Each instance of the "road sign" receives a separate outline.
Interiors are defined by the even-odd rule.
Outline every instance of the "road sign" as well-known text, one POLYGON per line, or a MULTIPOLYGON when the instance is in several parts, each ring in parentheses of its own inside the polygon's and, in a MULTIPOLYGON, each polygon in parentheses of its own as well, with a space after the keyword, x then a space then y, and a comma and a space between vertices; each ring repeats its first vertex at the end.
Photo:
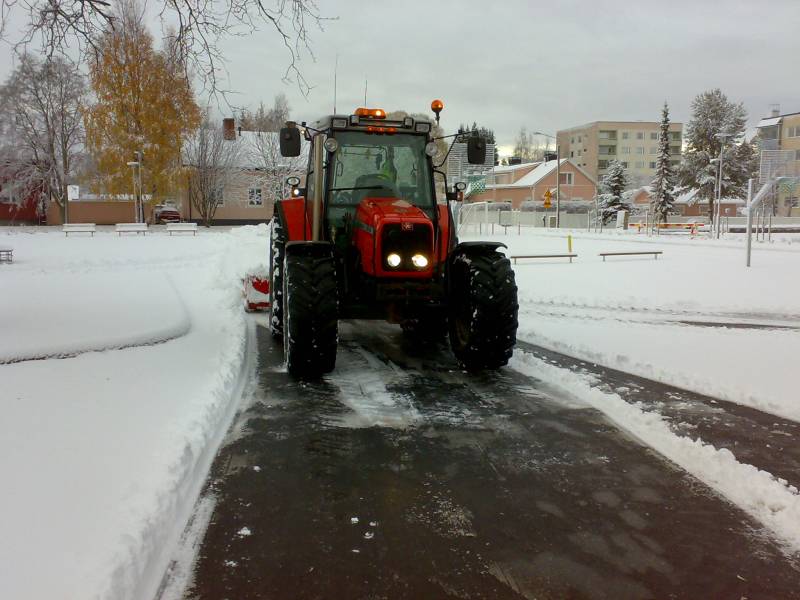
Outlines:
POLYGON ((544 195, 544 208, 550 208, 551 204, 552 194, 550 190, 547 190, 544 195))

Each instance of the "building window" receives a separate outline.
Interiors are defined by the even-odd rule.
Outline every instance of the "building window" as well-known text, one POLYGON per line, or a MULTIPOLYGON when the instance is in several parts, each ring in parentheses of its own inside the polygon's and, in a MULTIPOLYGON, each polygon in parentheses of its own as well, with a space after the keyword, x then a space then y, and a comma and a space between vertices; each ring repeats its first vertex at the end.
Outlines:
POLYGON ((571 151, 570 154, 570 158, 573 158, 574 156, 574 151, 571 151))
POLYGON ((650 162, 649 163, 649 168, 652 169, 656 169, 657 163, 652 161, 650 162))
POLYGON ((575 143, 575 139, 573 136, 570 140, 570 143, 573 144, 575 143))
POLYGON ((250 188, 248 191, 248 206, 253 207, 258 207, 263 206, 262 193, 262 188, 250 188))
POLYGON ((581 143, 582 139, 582 137, 580 136, 578 136, 577 141, 579 143, 581 143))
POLYGON ((627 140, 625 139, 629 139, 629 132, 625 131, 627 132, 622 132, 622 139, 627 140))
POLYGON ((616 146, 599 146, 599 148, 598 153, 602 155, 615 155, 616 153, 616 146))
POLYGON ((636 169, 640 169, 644 168, 644 164, 646 164, 642 161, 637 161, 635 164, 636 169))
POLYGON ((643 140, 644 138, 644 132, 636 132, 636 139, 639 140, 643 140))
POLYGON ((658 133, 656 132, 651 132, 650 135, 650 139, 653 140, 657 140, 658 138, 658 133))
POLYGON ((644 152, 645 148, 643 147, 637 147, 636 150, 636 154, 642 155, 646 152, 644 152))
POLYGON ((649 154, 654 155, 658 154, 658 148, 656 147, 650 147, 649 150, 649 154))
POLYGON ((679 132, 670 132, 670 139, 674 141, 680 141, 681 139, 681 133, 679 132))
POLYGON ((622 161, 621 164, 624 169, 627 169, 629 167, 629 163, 626 161, 622 161))
POLYGON ((560 173, 560 184, 563 185, 573 185, 573 173, 569 172, 565 173, 560 173))
POLYGON ((788 127, 787 132, 787 137, 800 137, 800 126, 796 126, 792 127, 788 127))
POLYGON ((670 163, 671 166, 676 167, 680 164, 680 161, 678 160, 671 160, 670 163))
POLYGON ((598 169, 606 169, 608 166, 608 160, 598 160, 598 169))
POLYGON ((616 140, 617 136, 616 135, 616 131, 610 130, 602 130, 598 132, 598 138, 601 139, 616 140))
POLYGON ((631 154, 631 147, 622 147, 621 150, 621 154, 631 154))
POLYGON ((681 147, 679 146, 670 146, 670 154, 674 154, 676 155, 681 153, 681 147))
POLYGON ((582 155, 582 151, 579 149, 577 152, 578 157, 580 157, 582 155))

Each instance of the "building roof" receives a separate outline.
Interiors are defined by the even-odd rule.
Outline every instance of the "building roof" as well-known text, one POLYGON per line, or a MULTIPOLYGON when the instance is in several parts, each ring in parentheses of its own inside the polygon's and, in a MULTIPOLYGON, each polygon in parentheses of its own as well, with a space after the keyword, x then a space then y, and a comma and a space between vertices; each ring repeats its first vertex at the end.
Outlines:
MULTIPOLYGON (((628 125, 641 125, 643 124, 660 126, 660 121, 655 121, 637 120, 633 121, 627 120, 599 120, 576 126, 558 130, 558 133, 565 133, 573 131, 583 130, 597 125, 609 123, 618 123, 628 125)), ((677 125, 683 126, 683 122, 674 121, 670 121, 670 126, 677 125)))
POLYGON ((763 118, 758 122, 757 128, 767 127, 780 124, 782 120, 782 116, 775 117, 763 118))
MULTIPOLYGON (((556 170, 557 164, 557 160, 553 160, 545 162, 539 163, 534 169, 515 182, 507 184, 487 185, 486 189, 492 189, 495 187, 499 189, 532 187, 539 183, 542 179, 556 170)), ((584 170, 568 158, 563 158, 559 161, 561 165, 568 163, 590 180, 592 184, 596 184, 593 178, 584 170)))
POLYGON ((541 160, 536 162, 530 162, 511 165, 495 166, 492 171, 496 174, 508 173, 524 168, 529 168, 534 167, 541 164, 541 160))

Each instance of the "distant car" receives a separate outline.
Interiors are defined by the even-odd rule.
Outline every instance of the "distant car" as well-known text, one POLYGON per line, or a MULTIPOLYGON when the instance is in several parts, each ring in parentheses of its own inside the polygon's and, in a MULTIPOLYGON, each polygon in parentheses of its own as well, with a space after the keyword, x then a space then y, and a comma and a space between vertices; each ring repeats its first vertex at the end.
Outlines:
POLYGON ((163 224, 173 222, 181 222, 181 216, 179 211, 176 206, 169 204, 160 204, 155 206, 153 211, 154 217, 153 219, 155 223, 163 224))

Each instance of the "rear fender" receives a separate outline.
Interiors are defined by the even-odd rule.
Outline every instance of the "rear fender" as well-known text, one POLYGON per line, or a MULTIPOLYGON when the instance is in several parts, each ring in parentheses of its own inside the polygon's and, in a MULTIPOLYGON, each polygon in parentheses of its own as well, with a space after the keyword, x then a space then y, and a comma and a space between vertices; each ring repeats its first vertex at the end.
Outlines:
POLYGON ((279 200, 274 206, 288 241, 308 240, 311 239, 311 224, 307 214, 305 197, 279 200))

